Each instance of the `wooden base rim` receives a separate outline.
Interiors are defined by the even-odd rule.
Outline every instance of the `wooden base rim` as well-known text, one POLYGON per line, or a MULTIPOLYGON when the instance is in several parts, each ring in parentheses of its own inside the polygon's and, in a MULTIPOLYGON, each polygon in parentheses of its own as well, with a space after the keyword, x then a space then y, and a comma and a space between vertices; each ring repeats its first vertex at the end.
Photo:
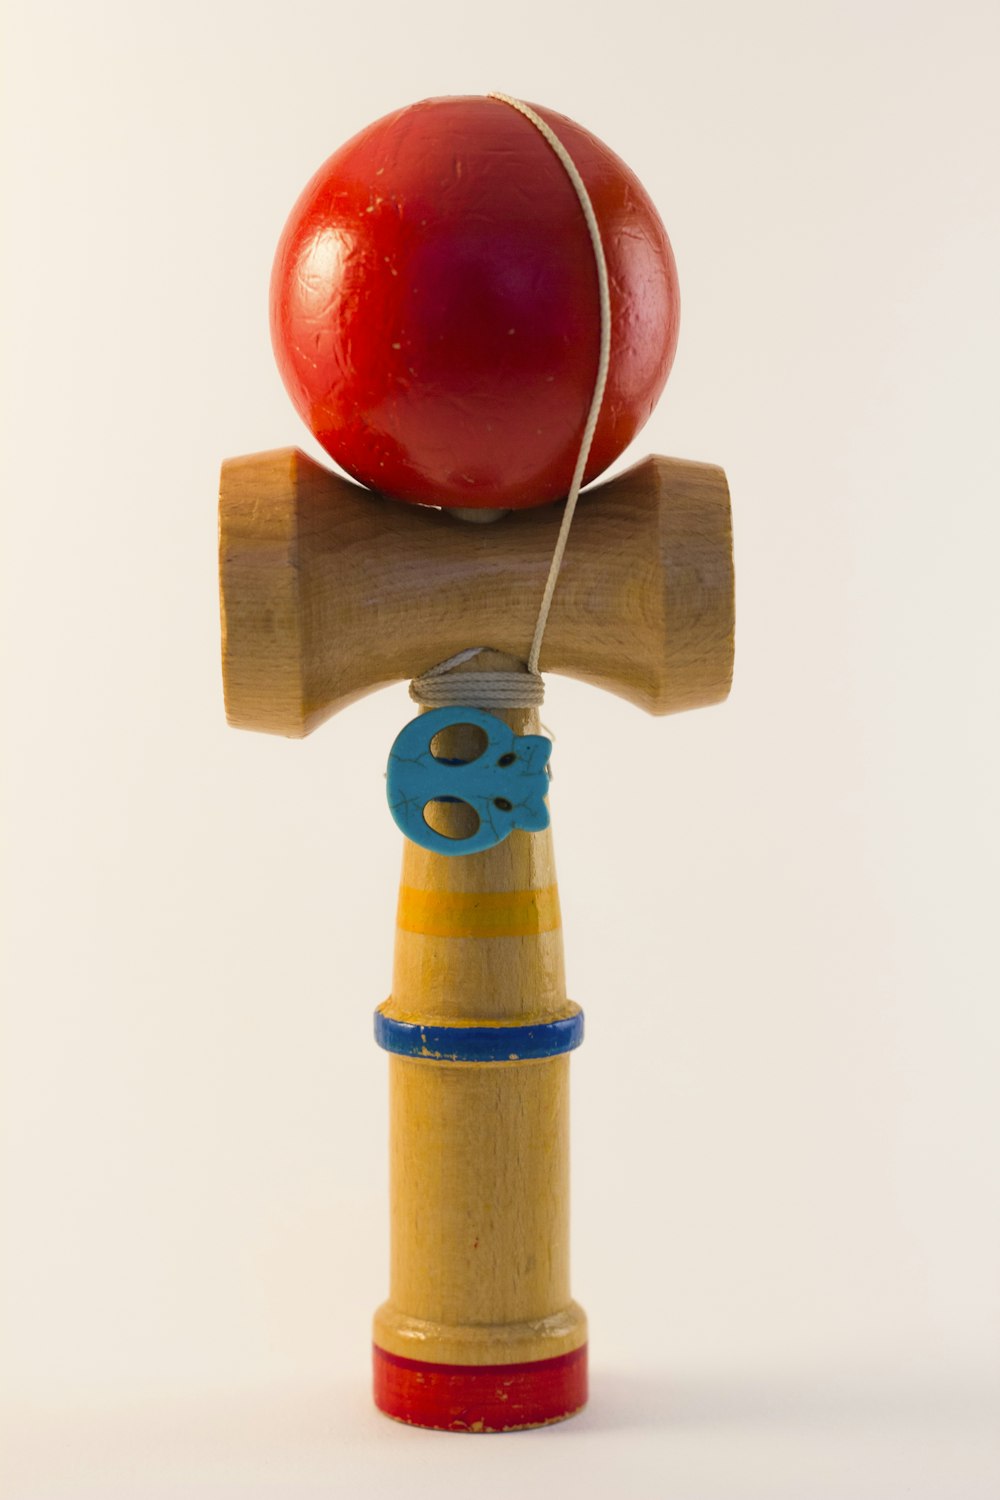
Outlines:
POLYGON ((562 1420, 578 1412, 587 1401, 587 1344, 568 1353, 532 1362, 497 1365, 466 1365, 438 1364, 401 1357, 373 1345, 375 1406, 396 1420, 420 1427, 461 1432, 504 1432, 536 1427, 562 1420))

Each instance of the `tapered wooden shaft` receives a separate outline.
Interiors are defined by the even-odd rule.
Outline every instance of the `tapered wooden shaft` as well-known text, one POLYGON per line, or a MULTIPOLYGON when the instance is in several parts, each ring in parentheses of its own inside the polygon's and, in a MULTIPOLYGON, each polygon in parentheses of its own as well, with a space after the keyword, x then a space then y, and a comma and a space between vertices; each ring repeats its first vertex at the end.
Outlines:
MULTIPOLYGON (((569 1279, 569 1055, 480 1063, 433 1057, 390 1056, 391 1164, 391 1297, 375 1316, 376 1371, 379 1352, 453 1370, 448 1378, 466 1406, 456 1417, 432 1425, 521 1427, 567 1415, 585 1399, 586 1317, 571 1298, 569 1279), (523 1373, 461 1377, 461 1367, 536 1366, 523 1373), (504 1398, 491 1422, 490 1392, 475 1387, 498 1382, 504 1398), (543 1374, 557 1385, 540 1407, 537 1386, 543 1374)), ((480 854, 449 858, 407 842, 404 848, 392 995, 381 1012, 392 1019, 434 1027, 518 1028, 545 1025, 577 1014, 565 993, 560 917, 551 834, 514 831, 504 842, 480 854)), ((504 715, 518 733, 538 733, 537 714, 522 711, 504 715)), ((424 1421, 421 1411, 392 1410, 392 1398, 379 1404, 409 1420, 424 1421)))

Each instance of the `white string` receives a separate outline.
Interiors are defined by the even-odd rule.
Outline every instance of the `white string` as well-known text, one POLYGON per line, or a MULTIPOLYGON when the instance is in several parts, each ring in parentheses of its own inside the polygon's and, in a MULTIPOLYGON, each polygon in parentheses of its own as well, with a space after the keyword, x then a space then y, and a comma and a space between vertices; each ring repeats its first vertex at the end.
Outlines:
POLYGON ((525 671, 470 672, 451 676, 453 668, 473 658, 488 647, 477 647, 464 650, 431 668, 410 682, 410 697, 419 704, 430 707, 456 706, 463 705, 488 709, 497 708, 503 709, 540 707, 544 699, 544 683, 540 674, 525 671))
POLYGON ((600 319, 599 359, 593 394, 538 614, 525 671, 449 675, 453 668, 487 648, 469 648, 411 681, 410 694, 417 702, 430 706, 533 707, 542 704, 545 686, 538 670, 542 644, 575 510, 603 401, 610 366, 611 314, 609 278, 599 226, 586 186, 570 154, 548 124, 524 102, 494 91, 488 97, 515 109, 538 130, 561 162, 579 199, 592 244, 598 279, 600 319))
POLYGON ((585 184, 568 151, 546 122, 527 104, 500 93, 490 93, 490 97, 515 109, 536 127, 560 160, 577 194, 591 239, 598 277, 600 314, 600 342, 598 368, 592 399, 539 612, 528 660, 528 672, 537 672, 542 643, 554 593, 603 400, 610 364, 611 318, 609 276, 597 219, 585 184))

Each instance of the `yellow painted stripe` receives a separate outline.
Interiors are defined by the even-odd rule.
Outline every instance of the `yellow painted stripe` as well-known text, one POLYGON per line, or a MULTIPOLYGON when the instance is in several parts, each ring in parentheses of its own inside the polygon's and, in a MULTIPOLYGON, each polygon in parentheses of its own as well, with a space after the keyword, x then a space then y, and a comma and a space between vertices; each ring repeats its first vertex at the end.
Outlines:
POLYGON ((401 887, 397 919, 398 928, 429 936, 452 937, 481 937, 528 936, 559 929, 561 921, 557 886, 542 889, 483 893, 473 892, 424 891, 405 886, 401 887))

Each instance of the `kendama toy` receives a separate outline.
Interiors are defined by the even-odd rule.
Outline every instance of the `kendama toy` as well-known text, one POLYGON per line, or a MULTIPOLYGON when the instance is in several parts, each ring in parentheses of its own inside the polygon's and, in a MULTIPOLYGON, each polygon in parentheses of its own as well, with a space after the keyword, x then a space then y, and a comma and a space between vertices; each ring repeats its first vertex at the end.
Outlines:
POLYGON ((391 1241, 389 1298, 374 1316, 374 1400, 386 1414, 415 1425, 461 1431, 504 1431, 556 1422, 587 1401, 587 1324, 569 1286, 568 1059, 583 1037, 583 1013, 566 992, 548 799, 552 746, 537 720, 545 673, 567 673, 661 715, 722 701, 731 681, 734 615, 730 511, 726 477, 717 466, 654 456, 581 494, 642 428, 663 387, 673 359, 680 309, 672 248, 652 202, 628 166, 584 128, 549 110, 497 95, 425 100, 365 128, 321 166, 296 203, 278 246, 271 289, 272 335, 279 368, 297 410, 348 479, 290 448, 231 459, 221 469, 220 546, 225 702, 231 724, 299 738, 364 694, 407 679, 419 709, 388 748, 387 807, 404 835, 391 996, 375 1012, 376 1041, 389 1053, 391 1241))

